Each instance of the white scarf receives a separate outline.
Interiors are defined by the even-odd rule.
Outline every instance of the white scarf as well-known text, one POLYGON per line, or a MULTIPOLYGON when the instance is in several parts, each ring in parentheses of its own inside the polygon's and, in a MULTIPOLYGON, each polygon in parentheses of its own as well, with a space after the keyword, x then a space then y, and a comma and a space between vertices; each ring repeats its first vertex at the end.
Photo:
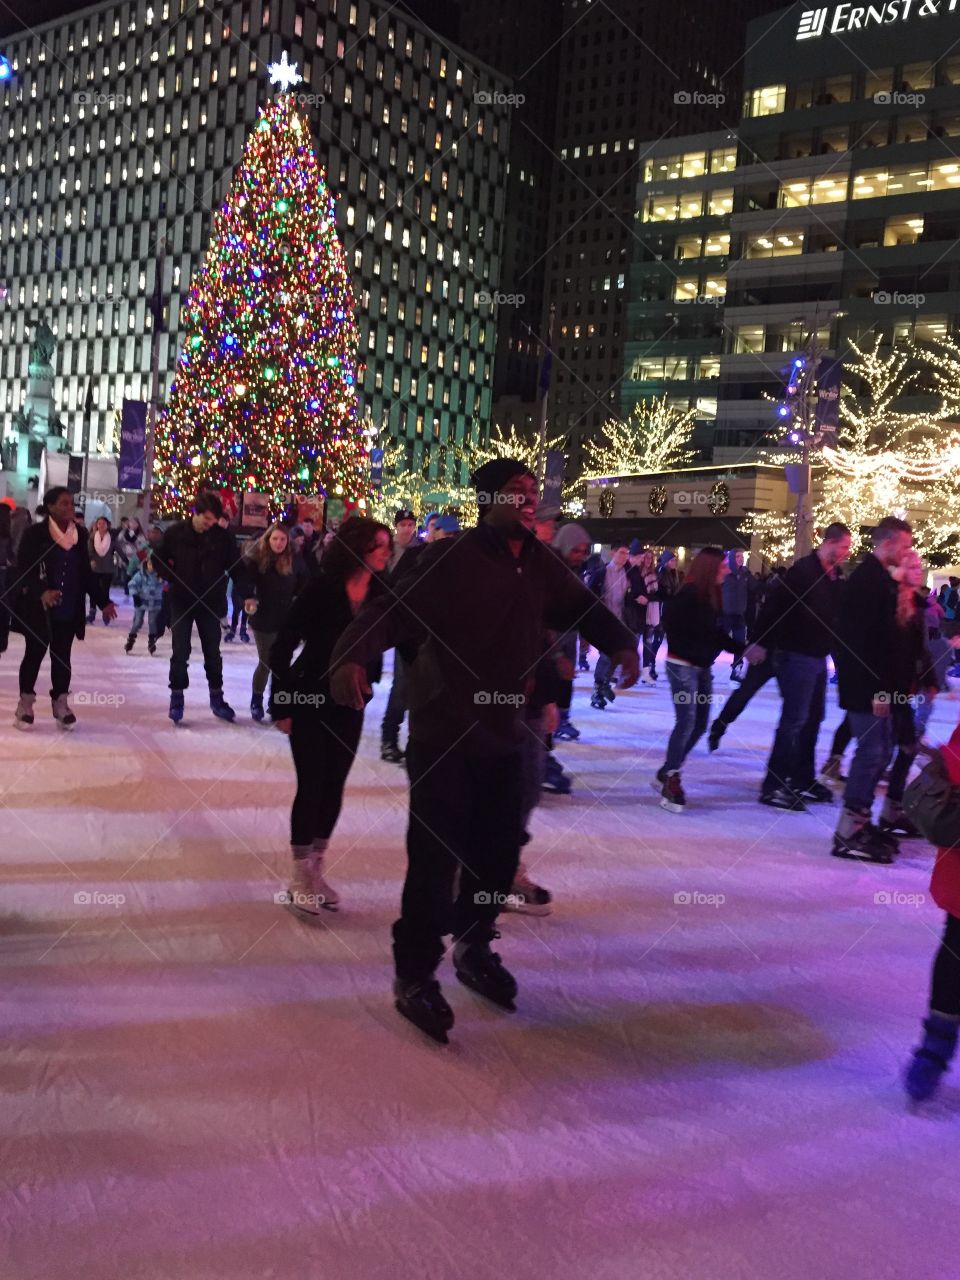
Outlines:
POLYGON ((98 557, 102 557, 106 556, 110 549, 111 543, 111 536, 109 531, 103 534, 95 532, 93 535, 93 540, 96 553, 98 557))
POLYGON ((63 550, 69 551, 77 545, 78 539, 78 531, 75 523, 71 523, 67 530, 63 531, 52 517, 47 517, 47 523, 48 531, 53 541, 63 550))

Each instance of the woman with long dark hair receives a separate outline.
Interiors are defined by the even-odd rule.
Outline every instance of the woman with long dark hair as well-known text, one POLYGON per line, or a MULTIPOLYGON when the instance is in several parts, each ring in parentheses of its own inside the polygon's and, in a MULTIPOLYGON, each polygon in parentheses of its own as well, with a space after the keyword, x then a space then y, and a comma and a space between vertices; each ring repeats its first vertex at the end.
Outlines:
POLYGON ((727 650, 739 658, 744 648, 721 628, 721 585, 730 570, 721 549, 709 547, 700 551, 693 559, 683 585, 667 602, 664 615, 667 650, 666 669, 675 708, 675 725, 669 740, 665 762, 656 776, 661 789, 661 807, 673 813, 683 813, 686 803, 680 773, 684 761, 708 726, 712 688, 712 665, 721 650, 727 650))
MULTIPOLYGON (((114 557, 115 551, 115 542, 109 522, 106 517, 100 516, 94 522, 88 538, 88 552, 92 571, 98 582, 98 592, 90 597, 90 608, 87 618, 89 624, 94 623, 96 616, 96 600, 105 599, 109 602, 109 591, 115 571, 114 557)), ((103 622, 108 625, 106 616, 103 622)))
POLYGON ((269 661, 272 647, 297 593, 306 579, 294 573, 293 554, 288 530, 279 524, 274 524, 246 550, 244 558, 245 573, 239 585, 243 600, 243 608, 254 636, 259 660, 252 679, 251 710, 252 719, 259 722, 264 719, 263 697, 270 673, 269 661))
MULTIPOLYGON (((340 898, 323 877, 325 855, 341 808, 345 784, 357 750, 365 712, 333 702, 329 690, 330 659, 335 643, 368 598, 387 589, 382 579, 391 551, 392 537, 386 525, 366 518, 352 517, 345 521, 323 555, 320 571, 294 603, 270 651, 270 668, 273 674, 269 711, 277 727, 289 736, 298 781, 291 815, 291 841, 293 872, 287 904, 302 915, 317 916, 322 909, 337 910, 340 898), (293 654, 302 643, 303 648, 294 663, 293 654)), ((380 678, 379 662, 366 673, 371 683, 380 678)))

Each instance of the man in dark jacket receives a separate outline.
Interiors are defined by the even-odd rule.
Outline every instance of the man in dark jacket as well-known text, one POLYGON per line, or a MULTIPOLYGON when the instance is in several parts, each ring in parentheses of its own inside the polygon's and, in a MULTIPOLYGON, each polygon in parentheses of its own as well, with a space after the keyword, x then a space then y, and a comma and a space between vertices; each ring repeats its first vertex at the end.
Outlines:
POLYGON ((840 567, 849 556, 852 536, 846 524, 835 522, 826 527, 821 545, 786 571, 779 589, 770 594, 757 619, 754 642, 746 652, 763 662, 770 654, 783 701, 781 715, 760 794, 760 803, 784 810, 804 811, 807 801, 832 802, 831 791, 816 779, 816 742, 825 711, 828 655, 837 647, 836 633, 842 586, 840 567))
POLYGON ((168 527, 153 558, 158 574, 169 582, 171 643, 169 718, 177 724, 183 719, 184 693, 189 684, 188 667, 193 626, 197 628, 203 655, 211 708, 216 717, 233 722, 236 714, 224 699, 222 661, 220 650, 221 632, 220 619, 226 611, 227 576, 242 578, 241 561, 234 534, 217 523, 222 516, 222 505, 216 493, 202 491, 195 500, 193 515, 168 527))
POLYGON ((29 729, 34 723, 35 684, 43 658, 49 647, 50 655, 52 712, 60 728, 73 729, 77 719, 67 703, 71 678, 71 655, 74 638, 83 639, 85 632, 85 598, 88 593, 108 621, 116 617, 116 608, 109 600, 109 583, 92 571, 86 538, 79 533, 75 518, 73 497, 66 488, 57 486, 47 491, 45 498, 46 519, 26 529, 20 541, 16 571, 8 595, 10 610, 25 635, 25 649, 19 672, 20 695, 14 721, 16 728, 29 729))
MULTIPOLYGON (((381 726, 381 759, 388 762, 402 764, 405 755, 399 744, 399 735, 407 709, 406 692, 406 663, 399 653, 395 651, 393 678, 381 726)), ((394 580, 411 568, 421 544, 416 539, 417 525, 413 510, 401 509, 396 512, 394 519, 394 542, 388 567, 388 572, 394 580)))
POLYGON ((434 975, 444 951, 443 935, 453 932, 457 978, 504 1007, 512 1008, 517 985, 490 947, 496 919, 517 872, 523 803, 521 755, 524 704, 545 646, 545 631, 577 629, 624 668, 624 684, 634 684, 639 670, 635 639, 549 547, 537 542, 532 532, 537 501, 537 482, 522 463, 499 458, 481 466, 473 478, 481 513, 479 526, 423 550, 413 569, 383 600, 368 603, 342 636, 333 653, 331 691, 337 701, 360 708, 369 689, 363 671, 373 656, 392 646, 413 642, 417 651, 409 672, 410 735, 406 752, 411 788, 407 840, 408 866, 400 915, 393 929, 397 1011, 443 1042, 454 1020, 434 975), (459 893, 454 904, 454 885, 459 868, 459 893))
MULTIPOLYGON (((744 561, 744 554, 741 549, 727 551, 727 561, 730 572, 721 586, 722 607, 721 624, 724 629, 739 645, 744 646, 746 642, 746 624, 752 576, 744 561)), ((731 666, 731 680, 738 681, 742 678, 741 673, 742 659, 738 659, 731 666)))
POLYGON ((857 747, 848 775, 843 807, 832 850, 833 856, 884 863, 891 862, 897 851, 897 840, 880 832, 870 821, 875 790, 892 754, 891 707, 900 682, 896 664, 898 645, 896 608, 898 590, 890 572, 912 546, 912 527, 902 520, 887 516, 872 532, 873 549, 851 575, 844 591, 838 623, 838 643, 836 651, 840 706, 847 711, 857 747))

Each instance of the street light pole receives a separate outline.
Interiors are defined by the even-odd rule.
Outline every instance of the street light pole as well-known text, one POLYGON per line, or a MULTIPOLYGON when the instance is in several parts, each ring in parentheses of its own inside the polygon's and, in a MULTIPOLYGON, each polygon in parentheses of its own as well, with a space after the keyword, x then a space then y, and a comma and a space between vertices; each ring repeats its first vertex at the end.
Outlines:
POLYGON ((823 354, 817 336, 817 319, 804 347, 804 366, 797 382, 797 409, 795 430, 800 431, 801 461, 795 473, 796 477, 797 496, 795 514, 795 539, 794 552, 796 560, 807 554, 813 549, 811 497, 811 473, 810 450, 813 443, 817 401, 817 371, 823 354))
POLYGON ((551 303, 549 314, 547 341, 543 359, 544 366, 541 371, 542 400, 537 453, 537 485, 542 485, 544 477, 548 411, 549 384, 552 373, 552 347, 555 310, 555 304, 551 303))

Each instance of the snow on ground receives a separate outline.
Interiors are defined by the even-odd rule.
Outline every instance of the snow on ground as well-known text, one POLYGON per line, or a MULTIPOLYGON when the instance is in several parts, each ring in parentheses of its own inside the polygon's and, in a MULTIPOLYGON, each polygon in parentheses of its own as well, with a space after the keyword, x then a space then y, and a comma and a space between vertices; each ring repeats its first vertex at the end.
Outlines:
MULTIPOLYGON (((546 797, 534 820, 531 867, 557 898, 550 918, 503 917, 501 951, 522 985, 516 1014, 491 1009, 445 974, 457 1021, 450 1048, 435 1047, 392 1011, 389 941, 404 861, 405 774, 377 758, 384 686, 373 703, 334 847, 332 873, 345 909, 311 929, 274 903, 285 881, 287 817, 294 781, 285 740, 246 717, 254 646, 225 646, 227 694, 241 715, 232 728, 211 718, 198 660, 182 729, 165 720, 167 639, 156 658, 121 653, 129 605, 114 626, 97 625, 75 652, 76 733, 57 731, 42 695, 32 736, 11 729, 20 638, 0 662, 4 907, 0 985, 3 1023, 0 1167, 9 1192, 0 1211, 3 1280, 247 1280, 646 1278, 954 1277, 958 1088, 946 1086, 940 1103, 918 1116, 907 1111, 897 1076, 917 1033, 941 917, 926 895, 932 852, 915 843, 895 867, 861 867, 829 858, 832 813, 780 814, 757 805, 756 793, 778 701, 767 688, 711 757, 701 745, 685 769, 689 813, 663 813, 650 785, 672 718, 667 689, 626 691, 602 714, 588 707, 589 677, 580 677, 574 712, 584 737, 557 752, 577 780, 572 798, 546 797)), ((932 734, 944 738, 959 706, 942 700, 932 734)), ((727 668, 717 667, 717 691, 730 690, 727 668)))

